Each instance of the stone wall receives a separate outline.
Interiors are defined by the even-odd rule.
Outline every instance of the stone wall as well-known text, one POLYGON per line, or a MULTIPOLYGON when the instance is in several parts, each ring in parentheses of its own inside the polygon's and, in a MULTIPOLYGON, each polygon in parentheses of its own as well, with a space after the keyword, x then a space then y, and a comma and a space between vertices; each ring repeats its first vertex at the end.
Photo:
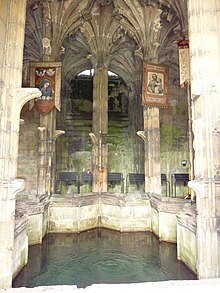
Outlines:
POLYGON ((38 145, 39 133, 38 129, 39 123, 39 115, 35 109, 29 110, 29 105, 28 103, 24 105, 21 113, 21 117, 22 121, 20 126, 19 139, 18 162, 18 177, 25 179, 25 188, 19 195, 18 193, 17 199, 24 197, 32 196, 37 194, 37 187, 38 165, 38 145))

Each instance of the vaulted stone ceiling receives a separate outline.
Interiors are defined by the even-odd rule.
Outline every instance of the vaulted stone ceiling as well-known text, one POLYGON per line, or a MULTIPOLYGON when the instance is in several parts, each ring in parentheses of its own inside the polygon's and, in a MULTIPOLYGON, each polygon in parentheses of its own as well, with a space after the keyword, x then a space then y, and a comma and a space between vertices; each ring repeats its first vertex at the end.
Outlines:
POLYGON ((96 66, 107 66, 107 68, 120 76, 132 90, 136 92, 140 91, 142 64, 143 60, 167 64, 170 69, 170 79, 176 79, 178 69, 177 40, 187 38, 187 0, 68 0, 27 0, 27 12, 25 36, 24 61, 62 61, 62 83, 68 85, 77 74, 86 69, 90 69, 96 66), (48 51, 42 44, 44 37, 50 41, 50 46, 48 51))

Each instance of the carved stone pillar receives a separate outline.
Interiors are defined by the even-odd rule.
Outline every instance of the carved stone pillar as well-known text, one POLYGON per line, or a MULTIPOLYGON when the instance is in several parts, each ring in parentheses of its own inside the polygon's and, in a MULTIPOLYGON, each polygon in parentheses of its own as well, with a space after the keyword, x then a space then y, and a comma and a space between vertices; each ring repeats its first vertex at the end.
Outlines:
POLYGON ((1 174, 0 181, 0 255, 0 288, 6 288, 11 287, 12 281, 13 268, 12 263, 12 254, 14 242, 14 232, 15 210, 16 194, 24 189, 24 180, 16 178, 17 174, 17 166, 18 148, 19 134, 20 112, 23 105, 28 101, 40 95, 40 91, 37 89, 26 88, 22 89, 10 89, 10 91, 4 86, 1 94, 1 88, 0 91, 0 97, 2 100, 2 105, 6 106, 5 101, 8 101, 7 106, 10 107, 10 111, 5 111, 9 116, 3 115, 3 118, 0 129, 0 139, 2 143, 0 146, 0 154, 1 152, 0 165, 1 174), (11 96, 13 99, 6 99, 11 96))
POLYGON ((46 192, 46 150, 46 127, 44 126, 40 126, 39 128, 38 126, 39 133, 38 152, 38 178, 37 191, 39 196, 44 195, 46 192))
POLYGON ((107 165, 108 149, 106 141, 106 136, 108 129, 108 69, 104 67, 96 67, 94 71, 93 84, 93 133, 89 134, 93 142, 92 156, 93 174, 93 192, 107 192, 107 165))
POLYGON ((220 211, 219 207, 220 201, 220 143, 219 134, 220 130, 219 109, 220 104, 219 93, 220 67, 219 68, 220 48, 219 39, 220 35, 219 30, 219 17, 218 12, 220 8, 220 3, 214 0, 206 1, 200 1, 188 0, 189 27, 189 34, 191 57, 191 73, 192 113, 194 140, 193 144, 195 152, 194 166, 195 180, 189 182, 189 186, 195 191, 196 195, 197 223, 197 270, 199 279, 220 277, 220 249, 219 245, 220 211))
POLYGON ((144 131, 146 139, 145 142, 145 192, 161 194, 161 176, 160 155, 160 140, 159 117, 159 108, 153 107, 144 107, 144 131))
MULTIPOLYGON (((49 63, 44 63, 45 65, 52 66, 56 66, 56 75, 55 94, 56 92, 55 101, 55 108, 52 108, 48 114, 44 115, 40 114, 40 117, 38 130, 40 130, 39 134, 38 155, 38 194, 39 200, 46 196, 50 196, 54 190, 55 176, 54 164, 55 160, 55 142, 54 138, 56 135, 58 130, 56 130, 56 107, 59 110, 60 92, 60 86, 59 86, 61 79, 61 70, 58 62, 54 62, 50 61, 49 63)), ((50 59, 50 56, 44 55, 43 59, 50 59)))
POLYGON ((55 118, 53 114, 54 113, 54 109, 52 109, 48 114, 44 116, 40 115, 40 127, 38 127, 39 133, 38 157, 38 196, 41 197, 46 195, 49 196, 51 195, 53 178, 52 177, 52 164, 53 143, 54 145, 53 137, 53 133, 55 128, 54 124, 55 118))
POLYGON ((52 168, 51 173, 52 178, 51 181, 51 194, 54 194, 56 191, 56 141, 58 138, 60 136, 66 133, 62 130, 55 130, 54 133, 53 139, 51 143, 51 147, 52 151, 51 156, 51 164, 52 168))
POLYGON ((24 30, 25 22, 26 0, 15 1, 17 0, 0 1, 1 9, 4 13, 0 16, 2 41, 1 39, 0 50, 5 53, 0 55, 0 142, 0 222, 0 288, 9 288, 12 284, 12 280, 13 268, 12 263, 14 239, 15 213, 15 197, 18 192, 24 188, 24 181, 20 179, 16 178, 17 174, 18 141, 19 133, 20 111, 25 102, 38 96, 39 91, 31 89, 21 89, 22 71, 22 62, 24 39, 24 30))

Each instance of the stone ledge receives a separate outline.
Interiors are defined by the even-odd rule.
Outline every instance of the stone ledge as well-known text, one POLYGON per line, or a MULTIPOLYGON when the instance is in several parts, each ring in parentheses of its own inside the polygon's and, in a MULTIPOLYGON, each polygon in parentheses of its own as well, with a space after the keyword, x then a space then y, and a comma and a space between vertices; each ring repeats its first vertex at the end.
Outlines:
POLYGON ((144 293, 153 291, 154 292, 173 293, 200 292, 204 292, 205 290, 209 290, 213 293, 219 292, 220 288, 220 277, 215 279, 196 280, 170 281, 153 282, 143 283, 119 284, 94 284, 85 288, 78 288, 75 285, 71 286, 66 285, 52 286, 44 286, 32 288, 25 288, 25 287, 5 289, 0 289, 0 293, 41 293, 45 292, 50 293, 59 293, 63 292, 67 293, 76 292, 89 292, 93 293, 102 292, 108 293, 117 292, 133 292, 144 293))
POLYGON ((196 208, 194 204, 193 206, 191 206, 186 209, 184 209, 178 213, 176 217, 177 219, 177 224, 178 224, 188 229, 194 233, 196 233, 197 226, 196 219, 196 208))
POLYGON ((28 227, 29 221, 28 216, 26 215, 19 215, 21 216, 17 216, 15 220, 15 222, 14 237, 15 237, 24 230, 28 227))
POLYGON ((154 195, 150 197, 150 201, 151 207, 158 211, 159 212, 164 212, 176 214, 181 211, 184 207, 189 206, 190 202, 191 201, 187 199, 175 198, 165 197, 158 195, 154 195))

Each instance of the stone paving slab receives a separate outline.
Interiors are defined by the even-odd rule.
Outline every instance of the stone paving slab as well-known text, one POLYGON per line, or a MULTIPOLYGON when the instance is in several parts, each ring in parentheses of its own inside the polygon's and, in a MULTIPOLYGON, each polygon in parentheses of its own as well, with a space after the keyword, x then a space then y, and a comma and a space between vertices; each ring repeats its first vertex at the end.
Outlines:
POLYGON ((102 293, 100 292, 111 293, 119 292, 121 293, 125 292, 145 293, 153 293, 157 292, 170 293, 191 293, 208 291, 212 293, 220 292, 220 278, 216 279, 201 280, 185 281, 172 281, 156 282, 124 284, 96 284, 89 286, 85 288, 77 288, 77 286, 69 286, 65 285, 59 286, 44 286, 32 288, 20 287, 21 288, 0 289, 0 293, 55 293, 69 293, 73 292, 86 293, 102 293))

